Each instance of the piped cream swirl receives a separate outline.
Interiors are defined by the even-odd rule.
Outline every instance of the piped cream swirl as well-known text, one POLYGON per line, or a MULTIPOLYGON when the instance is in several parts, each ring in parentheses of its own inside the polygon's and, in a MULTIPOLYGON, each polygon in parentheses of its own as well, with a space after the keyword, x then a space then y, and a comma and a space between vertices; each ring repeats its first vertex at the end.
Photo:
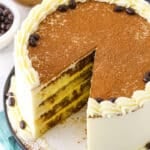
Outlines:
POLYGON ((150 82, 148 82, 145 87, 145 90, 139 90, 135 91, 131 97, 132 98, 122 97, 117 98, 115 102, 113 103, 109 101, 104 101, 100 103, 98 103, 95 99, 91 98, 89 98, 88 104, 88 108, 87 111, 88 117, 100 117, 109 118, 115 116, 121 115, 125 115, 129 113, 137 110, 138 109, 142 108, 143 106, 146 102, 150 102, 150 82))
POLYGON ((111 4, 114 4, 128 8, 129 8, 129 7, 134 9, 136 13, 140 15, 140 16, 144 18, 149 22, 150 22, 150 14, 149 16, 150 10, 150 4, 145 0, 97 0, 95 1, 103 2, 107 2, 111 4))

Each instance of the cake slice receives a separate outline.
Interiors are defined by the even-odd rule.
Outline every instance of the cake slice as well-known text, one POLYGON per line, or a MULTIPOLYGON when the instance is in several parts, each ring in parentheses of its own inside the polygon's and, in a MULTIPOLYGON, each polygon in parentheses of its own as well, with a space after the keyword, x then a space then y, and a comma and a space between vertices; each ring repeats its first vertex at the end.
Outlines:
POLYGON ((97 1, 92 0, 90 1, 80 0, 76 2, 73 0, 44 0, 41 4, 32 9, 17 35, 15 43, 15 65, 16 91, 15 93, 17 104, 23 119, 21 123, 29 128, 35 138, 37 138, 50 128, 73 113, 77 111, 84 106, 89 97, 87 114, 88 150, 100 150, 98 149, 108 150, 112 147, 116 150, 127 150, 136 149, 147 142, 149 131, 147 126, 138 141, 121 144, 126 139, 130 140, 137 135, 129 135, 133 127, 129 130, 127 125, 133 125, 140 124, 133 130, 144 128, 144 125, 139 123, 143 119, 149 126, 149 121, 146 114, 150 105, 146 105, 143 109, 139 109, 144 105, 144 102, 150 100, 149 83, 144 91, 146 82, 150 80, 149 68, 150 64, 149 57, 150 59, 150 27, 149 20, 150 4, 143 0, 137 2, 128 0, 124 1, 120 0, 108 1, 109 0, 97 1), (114 141, 114 137, 120 144, 118 145, 110 140, 114 141), (116 137, 112 134, 116 133, 116 137), (122 134, 119 138, 120 132, 122 134), (109 2, 110 4, 103 2, 109 2))

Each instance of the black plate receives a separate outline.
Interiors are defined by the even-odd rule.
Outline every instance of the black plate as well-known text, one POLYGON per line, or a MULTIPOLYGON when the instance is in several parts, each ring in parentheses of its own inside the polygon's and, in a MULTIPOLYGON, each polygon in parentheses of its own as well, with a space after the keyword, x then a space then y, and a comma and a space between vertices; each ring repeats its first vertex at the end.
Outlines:
POLYGON ((15 132, 14 132, 8 117, 7 111, 6 100, 7 99, 6 95, 8 92, 10 86, 11 78, 15 73, 14 72, 14 68, 13 68, 7 78, 4 86, 3 99, 4 111, 7 123, 10 130, 13 136, 19 145, 22 150, 26 150, 25 146, 23 144, 20 139, 16 136, 15 132))

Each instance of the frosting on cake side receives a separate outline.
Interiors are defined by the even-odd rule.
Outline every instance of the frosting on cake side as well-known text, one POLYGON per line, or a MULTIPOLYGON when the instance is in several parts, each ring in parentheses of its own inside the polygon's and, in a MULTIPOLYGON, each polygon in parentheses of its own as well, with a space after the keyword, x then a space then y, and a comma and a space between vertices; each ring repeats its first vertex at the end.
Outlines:
POLYGON ((150 118, 147 116, 150 112, 150 102, 147 102, 143 107, 143 109, 140 109, 127 115, 121 116, 117 116, 110 118, 88 118, 87 122, 88 130, 88 150, 101 150, 99 149, 106 150, 136 150, 140 149, 140 147, 150 140, 150 132, 149 128, 150 118))

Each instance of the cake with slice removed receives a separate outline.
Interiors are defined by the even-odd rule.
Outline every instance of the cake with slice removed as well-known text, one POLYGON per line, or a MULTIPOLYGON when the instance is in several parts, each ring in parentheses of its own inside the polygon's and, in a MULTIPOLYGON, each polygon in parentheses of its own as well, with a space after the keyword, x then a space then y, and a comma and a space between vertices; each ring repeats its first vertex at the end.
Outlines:
POLYGON ((150 54, 150 27, 149 20, 150 4, 143 0, 138 1, 134 0, 132 2, 129 0, 124 1, 120 0, 108 1, 110 0, 96 1, 92 0, 90 1, 80 0, 77 2, 85 2, 77 4, 72 0, 60 1, 62 0, 44 0, 41 4, 32 9, 17 35, 15 43, 15 67, 16 89, 15 93, 17 104, 23 119, 20 123, 22 128, 29 127, 34 137, 40 136, 51 127, 80 109, 86 103, 88 98, 87 122, 88 126, 87 130, 88 134, 88 146, 89 150, 100 150, 98 149, 108 150, 111 148, 117 150, 126 150, 137 149, 150 140, 148 127, 145 128, 145 132, 141 131, 142 135, 137 141, 130 143, 131 139, 136 137, 130 134, 136 124, 138 125, 134 132, 138 129, 144 128, 144 124, 141 124, 143 118, 148 126, 150 122, 146 115, 149 111, 149 106, 147 105, 141 109, 145 101, 150 101, 150 86, 147 82, 146 90, 143 90, 146 82, 150 81, 150 75, 149 71, 150 61, 149 62, 150 54), (103 2, 109 2, 118 5, 118 6, 108 4, 103 2), (126 125, 133 125, 131 129, 126 125), (124 140, 128 140, 127 144, 124 140))

